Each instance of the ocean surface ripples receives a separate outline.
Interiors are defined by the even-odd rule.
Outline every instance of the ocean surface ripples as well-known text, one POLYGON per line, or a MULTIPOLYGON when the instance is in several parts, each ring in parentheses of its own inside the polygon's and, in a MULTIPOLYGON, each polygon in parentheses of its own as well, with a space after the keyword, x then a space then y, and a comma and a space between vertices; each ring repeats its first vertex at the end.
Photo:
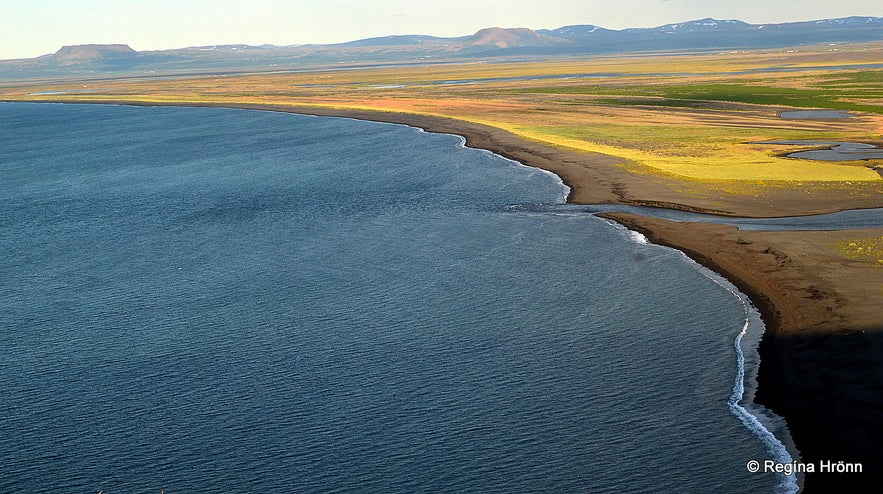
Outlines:
POLYGON ((5 430, 0 435, 0 490, 7 492, 237 492, 765 492, 774 487, 777 478, 745 472, 745 461, 769 456, 762 444, 727 407, 737 369, 733 342, 745 322, 742 304, 675 251, 643 243, 592 215, 507 209, 508 204, 559 204, 567 191, 557 178, 483 152, 463 148, 460 139, 392 125, 237 110, 3 104, 0 108, 0 174, 0 291, 0 410, 5 430))

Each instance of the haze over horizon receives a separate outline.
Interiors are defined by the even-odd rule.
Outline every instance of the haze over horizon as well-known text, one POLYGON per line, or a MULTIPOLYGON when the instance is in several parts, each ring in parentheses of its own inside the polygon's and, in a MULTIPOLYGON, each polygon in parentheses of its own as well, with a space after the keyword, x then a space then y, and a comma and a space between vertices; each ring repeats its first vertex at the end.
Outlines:
POLYGON ((417 34, 448 37, 468 35, 487 27, 525 27, 533 29, 551 29, 574 24, 592 24, 611 29, 650 27, 708 17, 719 19, 737 19, 754 24, 789 22, 852 16, 883 16, 879 0, 843 0, 834 4, 828 0, 780 1, 748 0, 735 3, 728 0, 636 0, 628 2, 627 8, 601 0, 587 0, 575 4, 572 0, 549 0, 540 7, 536 2, 524 0, 474 2, 465 0, 448 0, 443 4, 410 0, 364 0, 354 4, 346 0, 266 0, 247 3, 231 0, 150 1, 126 0, 86 0, 74 3, 61 0, 9 0, 0 5, 0 59, 28 58, 53 53, 63 45, 124 43, 139 51, 219 44, 283 45, 335 43, 386 35, 417 34))

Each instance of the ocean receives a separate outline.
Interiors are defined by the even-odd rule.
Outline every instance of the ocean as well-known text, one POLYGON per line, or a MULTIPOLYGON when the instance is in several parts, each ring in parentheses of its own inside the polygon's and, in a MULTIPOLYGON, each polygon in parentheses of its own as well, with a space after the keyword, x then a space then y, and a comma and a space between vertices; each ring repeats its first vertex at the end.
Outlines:
POLYGON ((744 328, 755 343, 760 330, 755 314, 733 287, 673 250, 649 244, 640 236, 564 203, 568 190, 556 176, 465 146, 461 138, 396 125, 245 110, 5 103, 0 112, 0 492, 160 493, 284 492, 643 493, 670 492, 788 492, 794 479, 747 471, 746 462, 788 455, 770 434, 770 418, 739 415, 740 353, 744 349, 750 396, 754 343, 733 344, 744 328))

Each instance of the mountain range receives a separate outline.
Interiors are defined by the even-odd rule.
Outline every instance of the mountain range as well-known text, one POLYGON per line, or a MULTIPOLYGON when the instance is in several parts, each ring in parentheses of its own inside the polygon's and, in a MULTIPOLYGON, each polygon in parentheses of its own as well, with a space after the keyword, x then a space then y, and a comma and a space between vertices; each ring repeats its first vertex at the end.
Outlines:
POLYGON ((279 46, 223 45, 201 46, 159 51, 136 51, 125 44, 64 46, 55 53, 35 58, 0 61, 0 79, 49 79, 90 76, 97 77, 118 75, 283 70, 334 65, 358 66, 385 63, 408 63, 421 64, 468 59, 501 57, 522 58, 635 52, 692 51, 769 48, 826 43, 857 43, 883 40, 883 17, 847 17, 843 18, 776 24, 750 24, 737 20, 702 19, 650 28, 608 29, 593 25, 571 25, 552 30, 534 30, 523 28, 487 28, 469 36, 447 38, 422 35, 401 35, 372 38, 336 44, 279 46))

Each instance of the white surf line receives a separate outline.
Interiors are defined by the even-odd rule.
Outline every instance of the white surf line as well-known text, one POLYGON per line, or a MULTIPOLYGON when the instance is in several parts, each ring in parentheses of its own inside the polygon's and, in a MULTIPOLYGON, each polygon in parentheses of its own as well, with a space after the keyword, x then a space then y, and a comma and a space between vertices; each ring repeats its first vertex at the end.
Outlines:
MULTIPOLYGON (((740 404, 744 396, 745 386, 745 357, 740 343, 750 327, 751 312, 757 310, 743 294, 722 281, 720 276, 704 267, 699 271, 709 279, 726 290, 742 304, 745 317, 745 321, 740 332, 735 338, 734 345, 737 356, 737 371, 732 392, 727 403, 730 410, 743 424, 750 431, 759 438, 775 461, 781 464, 792 463, 793 459, 784 444, 770 431, 765 427, 757 417, 740 404)), ((777 473, 778 480, 777 492, 791 494, 796 494, 799 490, 799 485, 795 474, 786 475, 782 473, 777 473)))
MULTIPOLYGON (((552 204, 567 204, 567 198, 570 196, 571 188, 565 184, 561 176, 553 172, 536 166, 528 165, 517 160, 505 157, 490 150, 482 148, 468 146, 466 137, 458 134, 448 134, 459 138, 459 143, 458 147, 477 151, 494 156, 496 158, 501 159, 522 168, 527 168, 531 170, 548 176, 554 179, 563 191, 562 195, 552 204)), ((418 128, 421 132, 426 132, 423 128, 418 128)))
MULTIPOLYGON (((651 245, 676 251, 687 261, 699 270, 701 274, 728 292, 741 303, 745 319, 742 329, 735 339, 734 346, 737 357, 737 371, 732 392, 727 401, 728 408, 752 434, 759 438, 767 451, 775 462, 783 464, 792 463, 793 459, 782 441, 777 438, 771 431, 764 426, 760 419, 740 404, 744 396, 745 388, 745 356, 741 346, 742 339, 748 332, 752 315, 756 314, 757 310, 746 296, 740 292, 729 280, 698 263, 681 251, 673 248, 650 243, 644 235, 629 229, 615 221, 604 218, 598 218, 615 227, 625 231, 627 236, 632 242, 643 245, 651 245)), ((787 475, 783 473, 775 473, 778 480, 775 492, 782 494, 795 494, 799 492, 800 488, 795 474, 787 475)))

